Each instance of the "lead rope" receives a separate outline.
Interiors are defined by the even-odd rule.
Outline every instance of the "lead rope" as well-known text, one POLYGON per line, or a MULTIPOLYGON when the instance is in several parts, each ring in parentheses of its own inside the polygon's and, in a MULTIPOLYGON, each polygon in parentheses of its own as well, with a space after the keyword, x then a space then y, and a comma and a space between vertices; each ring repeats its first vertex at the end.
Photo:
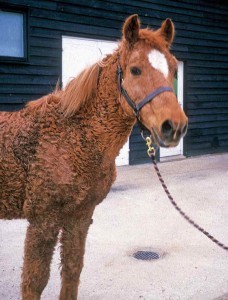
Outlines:
POLYGON ((167 187, 164 181, 157 165, 155 154, 156 154, 155 148, 151 146, 152 144, 151 138, 149 137, 146 138, 146 143, 148 147, 147 154, 148 152, 148 155, 151 159, 154 166, 154 168, 165 192, 171 203, 175 208, 181 215, 185 219, 193 226, 205 235, 212 241, 216 244, 223 249, 227 251, 228 250, 228 246, 227 246, 219 241, 209 233, 192 220, 177 204, 174 200, 167 187))

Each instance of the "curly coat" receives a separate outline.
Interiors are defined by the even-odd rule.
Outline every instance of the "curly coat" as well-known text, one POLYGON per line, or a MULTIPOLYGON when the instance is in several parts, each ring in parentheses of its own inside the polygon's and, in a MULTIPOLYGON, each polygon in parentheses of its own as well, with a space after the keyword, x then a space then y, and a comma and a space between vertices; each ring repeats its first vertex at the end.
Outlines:
MULTIPOLYGON (((167 42, 171 43, 173 38, 173 25, 169 21, 157 33, 147 29, 139 31, 139 22, 137 16, 133 15, 126 20, 123 29, 123 38, 115 52, 107 57, 101 62, 85 70, 69 83, 64 90, 57 90, 53 93, 31 102, 22 111, 0 114, 0 219, 26 218, 29 224, 27 229, 21 291, 23 300, 38 300, 49 279, 50 263, 59 232, 61 232, 61 266, 62 286, 60 294, 60 300, 77 300, 79 278, 83 265, 83 257, 85 249, 85 241, 95 207, 99 203, 106 197, 116 177, 115 159, 128 137, 135 122, 135 118, 131 110, 119 94, 117 82, 117 67, 120 63, 125 73, 128 60, 134 44, 141 38, 144 42, 146 49, 152 45, 167 52, 167 42)), ((147 92, 143 86, 142 93, 147 92)), ((132 87, 128 86, 130 93, 132 87)))

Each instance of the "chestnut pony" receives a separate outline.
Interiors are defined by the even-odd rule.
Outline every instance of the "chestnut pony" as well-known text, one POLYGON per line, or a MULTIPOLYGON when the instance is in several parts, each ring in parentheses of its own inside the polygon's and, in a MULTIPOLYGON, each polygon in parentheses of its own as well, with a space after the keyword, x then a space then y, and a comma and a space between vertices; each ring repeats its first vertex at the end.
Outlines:
POLYGON ((124 22, 122 38, 115 52, 84 71, 70 82, 63 91, 56 88, 55 92, 27 104, 25 108, 17 112, 0 112, 0 218, 5 219, 26 218, 29 223, 26 235, 21 291, 23 300, 38 300, 49 279, 50 264, 59 233, 61 246, 61 272, 62 284, 59 300, 77 300, 79 278, 83 265, 86 237, 95 207, 99 203, 106 197, 116 176, 115 159, 130 134, 137 117, 143 126, 149 130, 154 141, 159 146, 169 147, 177 145, 187 128, 187 119, 172 90, 174 76, 177 66, 177 62, 174 56, 170 54, 169 49, 174 37, 174 26, 171 20, 167 19, 158 30, 140 29, 140 23, 137 15, 132 15, 124 22))

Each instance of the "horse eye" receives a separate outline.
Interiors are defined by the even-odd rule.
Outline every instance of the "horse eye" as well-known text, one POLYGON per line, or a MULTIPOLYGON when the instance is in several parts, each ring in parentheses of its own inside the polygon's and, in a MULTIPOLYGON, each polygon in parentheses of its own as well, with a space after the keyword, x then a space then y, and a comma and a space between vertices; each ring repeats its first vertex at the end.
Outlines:
POLYGON ((131 70, 130 71, 132 75, 137 75, 135 76, 141 75, 142 72, 140 71, 142 70, 137 67, 133 67, 129 69, 131 70))

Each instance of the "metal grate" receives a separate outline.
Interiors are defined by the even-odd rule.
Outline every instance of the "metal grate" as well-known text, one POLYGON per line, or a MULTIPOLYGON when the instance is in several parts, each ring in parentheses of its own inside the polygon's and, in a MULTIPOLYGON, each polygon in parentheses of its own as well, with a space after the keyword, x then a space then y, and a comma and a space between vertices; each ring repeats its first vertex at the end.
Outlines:
POLYGON ((134 253, 133 256, 135 258, 139 260, 145 260, 149 261, 152 260, 156 260, 160 258, 160 255, 158 253, 150 251, 138 251, 134 253))

